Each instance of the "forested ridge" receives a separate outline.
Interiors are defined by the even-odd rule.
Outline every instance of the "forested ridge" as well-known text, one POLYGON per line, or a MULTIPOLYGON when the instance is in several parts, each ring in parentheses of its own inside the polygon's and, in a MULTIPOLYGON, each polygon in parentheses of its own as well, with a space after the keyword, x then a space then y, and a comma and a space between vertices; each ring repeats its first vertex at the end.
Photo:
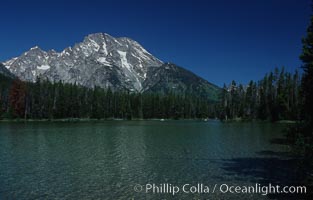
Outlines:
POLYGON ((52 119, 75 118, 108 119, 116 118, 127 119, 150 119, 154 118, 177 119, 193 119, 218 118, 222 120, 235 119, 255 119, 276 121, 279 120, 296 120, 300 118, 300 111, 299 107, 301 102, 300 87, 300 76, 297 71, 293 74, 289 72, 285 72, 284 68, 279 69, 275 68, 274 72, 267 73, 264 78, 258 82, 252 81, 247 85, 238 84, 234 81, 227 86, 225 84, 221 91, 219 101, 213 102, 202 96, 197 96, 193 94, 178 94, 174 91, 167 94, 153 93, 133 93, 125 91, 114 91, 98 87, 88 88, 79 85, 60 82, 52 83, 46 80, 37 79, 35 83, 25 82, 0 75, 0 103, 1 107, 0 112, 1 119, 10 119, 14 118, 27 119, 52 119))

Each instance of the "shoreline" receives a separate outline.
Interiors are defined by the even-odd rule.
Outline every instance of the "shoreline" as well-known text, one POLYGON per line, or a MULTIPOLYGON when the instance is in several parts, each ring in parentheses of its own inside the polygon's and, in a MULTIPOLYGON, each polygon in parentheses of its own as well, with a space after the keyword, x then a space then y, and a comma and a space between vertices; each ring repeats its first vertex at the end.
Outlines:
POLYGON ((142 119, 140 118, 129 119, 115 118, 100 119, 82 118, 65 118, 63 119, 1 119, 0 122, 30 122, 97 122, 118 121, 162 121, 160 122, 169 121, 203 121, 201 122, 217 121, 225 123, 231 123, 238 122, 236 123, 248 122, 252 122, 252 123, 256 122, 261 123, 263 122, 268 123, 272 123, 277 124, 275 123, 282 124, 294 124, 298 121, 288 120, 281 120, 273 122, 269 120, 249 119, 235 119, 223 120, 211 118, 200 118, 180 119, 175 119, 169 118, 171 119, 161 118, 142 119))

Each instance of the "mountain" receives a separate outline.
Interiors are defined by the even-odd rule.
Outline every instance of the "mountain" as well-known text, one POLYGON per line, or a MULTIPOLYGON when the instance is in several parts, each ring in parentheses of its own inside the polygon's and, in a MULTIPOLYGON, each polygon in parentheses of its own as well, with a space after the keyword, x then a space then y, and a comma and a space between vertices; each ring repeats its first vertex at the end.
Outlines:
POLYGON ((137 92, 161 92, 166 93, 170 91, 196 93, 203 95, 208 94, 216 99, 216 93, 219 89, 218 87, 197 76, 191 72, 175 65, 167 63, 165 64, 142 47, 138 42, 126 37, 115 38, 105 33, 97 33, 86 36, 82 42, 74 45, 65 49, 61 52, 57 52, 53 50, 48 51, 44 51, 37 46, 34 47, 20 56, 4 62, 5 67, 13 74, 23 80, 34 82, 38 77, 52 81, 63 81, 69 83, 76 83, 88 87, 99 86, 103 88, 110 88, 114 90, 125 90, 137 92))
POLYGON ((6 76, 6 77, 15 78, 15 75, 10 72, 1 62, 0 64, 0 74, 6 76))
POLYGON ((202 78, 187 70, 172 63, 166 63, 158 67, 149 67, 147 75, 148 79, 143 82, 143 87, 145 88, 144 92, 160 92, 166 94, 170 92, 175 92, 179 93, 190 94, 201 97, 208 98, 215 101, 219 99, 219 95, 221 91, 221 89, 215 85, 202 78))
POLYGON ((71 47, 65 49, 60 53, 53 50, 46 52, 41 49, 37 46, 19 56, 3 63, 10 71, 23 80, 28 81, 35 81, 37 76, 43 77, 53 81, 57 81, 61 80, 70 83, 75 83, 90 87, 97 85, 103 87, 111 87, 117 89, 127 89, 133 91, 142 91, 142 86, 141 84, 146 77, 147 68, 151 66, 159 66, 163 63, 149 53, 139 44, 135 41, 128 38, 115 38, 107 34, 98 33, 89 35, 83 39, 84 41, 71 47))

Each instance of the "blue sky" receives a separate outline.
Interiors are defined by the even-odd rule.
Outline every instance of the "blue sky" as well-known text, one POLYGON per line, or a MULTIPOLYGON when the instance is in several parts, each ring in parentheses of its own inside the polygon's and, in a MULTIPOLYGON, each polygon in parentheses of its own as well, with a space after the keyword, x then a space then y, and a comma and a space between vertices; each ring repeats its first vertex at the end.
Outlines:
POLYGON ((194 0, 190 1, 174 0, 114 0, 62 1, 58 0, 50 1, 39 1, 29 0, 25 1, 3 0, 0 4, 0 61, 4 61, 13 57, 18 56, 36 44, 44 50, 54 49, 60 51, 81 41, 88 34, 98 32, 105 32, 115 37, 124 36, 129 37, 139 42, 149 51, 161 60, 173 62, 190 70, 211 82, 221 86, 234 80, 246 84, 250 79, 259 80, 266 73, 277 67, 285 66, 288 71, 293 71, 301 66, 299 56, 302 47, 301 38, 305 36, 311 13, 311 0, 303 0, 194 0))

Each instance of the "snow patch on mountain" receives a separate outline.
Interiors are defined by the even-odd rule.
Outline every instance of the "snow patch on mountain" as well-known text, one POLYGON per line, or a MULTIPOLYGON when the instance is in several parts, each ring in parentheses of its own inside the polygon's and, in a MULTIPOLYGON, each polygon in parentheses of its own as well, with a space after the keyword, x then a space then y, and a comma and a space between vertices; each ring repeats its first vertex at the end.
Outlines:
POLYGON ((131 70, 132 67, 130 65, 127 60, 126 55, 128 53, 121 51, 118 50, 117 52, 120 54, 122 66, 128 68, 126 69, 131 70))
POLYGON ((100 57, 96 60, 99 62, 105 65, 111 66, 111 63, 107 61, 105 57, 100 57))
POLYGON ((106 55, 108 55, 107 47, 105 42, 103 42, 102 47, 103 49, 103 53, 106 55))
POLYGON ((40 65, 42 66, 37 66, 37 69, 43 70, 47 70, 51 68, 50 67, 49 65, 40 65))

